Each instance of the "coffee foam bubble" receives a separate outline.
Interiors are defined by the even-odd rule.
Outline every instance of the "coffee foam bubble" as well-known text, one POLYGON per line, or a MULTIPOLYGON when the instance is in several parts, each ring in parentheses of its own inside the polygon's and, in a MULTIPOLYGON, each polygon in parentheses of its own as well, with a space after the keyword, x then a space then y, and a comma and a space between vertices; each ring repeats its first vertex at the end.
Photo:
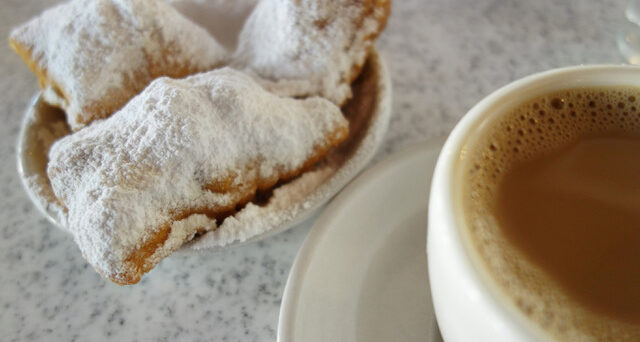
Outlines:
POLYGON ((469 228, 469 240, 483 261, 479 266, 486 271, 512 303, 532 321, 551 335, 563 340, 590 340, 594 339, 608 341, 640 340, 640 327, 617 321, 592 313, 570 299, 539 268, 532 264, 501 235, 495 218, 492 214, 500 180, 513 165, 545 154, 572 143, 582 137, 610 133, 640 133, 640 88, 607 87, 603 88, 577 88, 555 92, 538 97, 519 105, 489 125, 487 129, 469 138, 467 145, 471 146, 462 167, 464 174, 462 194, 470 194, 461 199, 464 209, 464 216, 469 228))

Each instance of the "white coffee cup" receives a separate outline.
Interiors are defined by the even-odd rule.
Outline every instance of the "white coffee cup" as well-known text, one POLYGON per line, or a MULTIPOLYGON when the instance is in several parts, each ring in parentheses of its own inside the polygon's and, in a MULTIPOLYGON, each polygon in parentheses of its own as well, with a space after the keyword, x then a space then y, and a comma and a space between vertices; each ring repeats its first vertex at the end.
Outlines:
POLYGON ((448 342, 467 341, 515 342, 520 341, 543 341, 552 339, 543 330, 527 319, 499 288, 487 273, 477 267, 477 255, 462 238, 467 224, 455 215, 461 208, 455 197, 456 186, 461 180, 458 172, 459 160, 467 149, 465 145, 469 137, 481 134, 491 122, 526 100, 554 91, 571 88, 607 86, 640 86, 640 68, 632 66, 598 65, 562 68, 532 75, 502 87, 475 105, 456 126, 446 141, 438 159, 433 177, 430 195, 427 250, 432 296, 438 323, 444 340, 448 342))

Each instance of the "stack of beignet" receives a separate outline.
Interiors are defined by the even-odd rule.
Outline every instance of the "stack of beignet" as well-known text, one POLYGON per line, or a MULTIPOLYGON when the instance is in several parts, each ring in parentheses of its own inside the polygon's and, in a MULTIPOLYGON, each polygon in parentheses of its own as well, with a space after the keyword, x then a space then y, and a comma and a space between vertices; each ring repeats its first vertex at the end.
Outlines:
POLYGON ((57 141, 50 149, 47 171, 54 193, 67 209, 67 225, 85 258, 101 275, 119 284, 134 284, 161 260, 200 233, 215 229, 219 222, 253 199, 257 192, 270 190, 279 182, 288 180, 311 168, 348 136, 348 124, 338 106, 350 97, 349 83, 357 76, 375 37, 382 29, 389 11, 389 2, 354 2, 262 0, 251 15, 240 37, 238 52, 230 56, 209 34, 160 0, 73 0, 46 11, 11 33, 10 42, 38 77, 45 101, 64 110, 73 133, 57 141), (309 39, 302 49, 297 43, 260 51, 265 45, 261 38, 288 32, 292 27, 300 41, 309 39), (354 39, 347 50, 342 38, 332 42, 331 38, 337 29, 354 39), (298 18, 270 22, 263 19, 282 15, 283 8, 298 18), (274 53, 279 56, 267 67, 257 62, 274 53), (281 73, 276 66, 280 63, 288 64, 281 73))

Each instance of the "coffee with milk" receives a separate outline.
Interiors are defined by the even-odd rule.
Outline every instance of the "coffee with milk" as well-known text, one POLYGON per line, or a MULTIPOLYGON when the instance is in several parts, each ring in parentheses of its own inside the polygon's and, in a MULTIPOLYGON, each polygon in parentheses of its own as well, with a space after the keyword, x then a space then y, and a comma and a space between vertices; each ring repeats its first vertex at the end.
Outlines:
POLYGON ((481 127, 468 140, 460 166, 463 182, 459 194, 460 214, 467 243, 475 255, 478 268, 483 269, 502 298, 511 302, 531 321, 549 334, 561 340, 583 340, 640 341, 640 88, 626 87, 592 87, 561 90, 527 100, 481 127))

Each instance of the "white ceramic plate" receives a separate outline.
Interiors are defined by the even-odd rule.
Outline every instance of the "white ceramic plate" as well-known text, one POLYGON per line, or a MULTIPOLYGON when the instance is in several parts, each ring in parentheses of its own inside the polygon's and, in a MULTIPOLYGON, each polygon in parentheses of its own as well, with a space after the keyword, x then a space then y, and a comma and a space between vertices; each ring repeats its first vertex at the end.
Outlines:
POLYGON ((443 139, 437 139, 410 148, 387 159, 363 174, 342 191, 320 216, 298 254, 289 276, 284 292, 278 329, 278 342, 304 341, 308 342, 321 341, 344 342, 361 341, 441 341, 432 306, 428 279, 426 251, 427 207, 431 176, 443 139))
MULTIPOLYGON (((181 253, 193 250, 217 250, 253 242, 288 229, 310 218, 369 163, 386 132, 391 111, 391 83, 384 61, 374 48, 359 80, 354 83, 354 99, 343 109, 350 123, 350 136, 339 148, 334 150, 318 168, 280 187, 267 204, 256 209, 264 215, 247 215, 245 220, 239 215, 235 215, 240 219, 230 221, 228 225, 207 233, 180 249, 181 253), (357 108, 365 109, 358 113, 357 108)), ((46 174, 47 152, 51 143, 69 132, 64 125, 64 113, 45 104, 37 93, 25 113, 18 142, 18 169, 27 193, 39 210, 55 225, 65 230, 65 212, 55 199, 46 174)), ((176 0, 175 5, 187 15, 199 14, 194 20, 202 24, 203 13, 214 10, 198 1, 176 0)), ((225 41, 230 47, 235 43, 228 32, 215 32, 228 29, 229 25, 210 25, 205 27, 216 37, 226 36, 225 41)), ((235 9, 226 8, 227 12, 242 20, 248 12, 245 8, 235 9)), ((236 25, 231 29, 238 30, 242 25, 236 25)), ((245 1, 249 6, 252 1, 245 1)))

